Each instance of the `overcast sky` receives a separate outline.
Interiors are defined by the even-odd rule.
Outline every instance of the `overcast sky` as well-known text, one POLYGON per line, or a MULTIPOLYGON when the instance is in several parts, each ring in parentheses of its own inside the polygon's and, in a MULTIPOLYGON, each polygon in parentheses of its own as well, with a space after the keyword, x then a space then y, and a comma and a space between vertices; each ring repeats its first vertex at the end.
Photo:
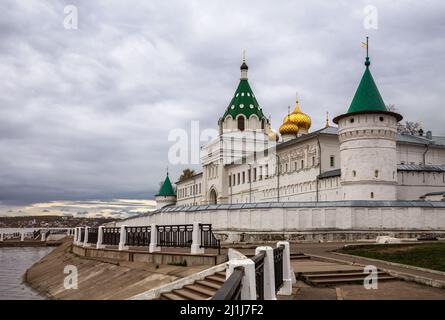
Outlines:
MULTIPOLYGON (((445 135, 444 117, 445 85, 445 1, 337 1, 226 1, 90 1, 1 0, 0 5, 0 154, 0 205, 21 205, 57 200, 111 199, 115 198, 151 199, 158 189, 159 181, 164 179, 169 146, 168 133, 173 128, 189 129, 191 120, 199 121, 201 129, 215 128, 238 84, 242 50, 246 49, 250 83, 265 114, 272 117, 273 128, 277 129, 298 91, 302 110, 312 117, 314 131, 323 125, 326 111, 335 116, 347 110, 364 69, 364 50, 360 45, 366 35, 370 36, 371 70, 386 104, 394 104, 407 120, 419 120, 436 135, 445 135), (78 29, 64 29, 65 6, 72 4, 78 8, 78 29), (364 28, 366 4, 377 7, 378 26, 377 30, 364 28)), ((175 181, 183 166, 170 166, 171 177, 175 181)))

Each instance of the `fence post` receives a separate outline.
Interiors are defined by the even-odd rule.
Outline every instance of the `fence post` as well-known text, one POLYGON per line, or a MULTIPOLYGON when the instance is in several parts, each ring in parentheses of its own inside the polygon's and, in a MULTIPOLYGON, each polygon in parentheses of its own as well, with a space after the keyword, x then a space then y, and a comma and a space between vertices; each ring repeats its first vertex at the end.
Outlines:
POLYGON ((25 233, 23 230, 21 233, 21 240, 19 240, 23 242, 24 240, 25 233))
POLYGON ((127 250, 130 248, 127 246, 125 246, 126 240, 126 231, 125 227, 127 226, 121 226, 120 229, 120 239, 119 246, 118 250, 122 251, 123 250, 127 250))
POLYGON ((77 245, 79 245, 81 237, 81 232, 80 227, 76 227, 77 232, 77 236, 75 240, 76 240, 75 243, 77 245))
POLYGON ((103 230, 104 226, 99 226, 98 229, 98 238, 96 246, 96 249, 100 249, 105 248, 105 245, 102 244, 103 240, 103 230))
POLYGON ((157 232, 156 224, 151 224, 150 227, 150 237, 149 252, 151 253, 161 251, 161 249, 158 245, 157 232))
POLYGON ((43 232, 43 234, 41 230, 41 240, 42 242, 46 241, 46 232, 43 232))
POLYGON ((86 246, 88 246, 88 235, 89 227, 84 227, 84 240, 83 244, 84 248, 86 246))
POLYGON ((0 233, 0 242, 3 242, 4 238, 3 233, 0 233))
POLYGON ((292 293, 292 268, 290 262, 290 247, 289 242, 285 241, 281 241, 277 243, 277 247, 282 246, 284 246, 283 255, 283 284, 279 291, 278 292, 279 295, 291 295, 292 293))
POLYGON ((256 293, 255 270, 255 263, 250 259, 236 259, 234 260, 229 260, 227 269, 226 274, 226 279, 228 279, 233 272, 235 268, 240 267, 244 267, 244 274, 242 279, 241 296, 241 300, 256 300, 256 293))
POLYGON ((269 246, 260 246, 262 247, 257 247, 255 251, 255 256, 262 251, 265 251, 264 264, 264 300, 276 300, 275 287, 275 282, 274 261, 274 257, 273 248, 269 246))
POLYGON ((204 252, 204 248, 201 248, 202 239, 201 238, 201 232, 200 225, 198 222, 194 222, 193 225, 192 241, 191 250, 191 254, 203 254, 204 252))

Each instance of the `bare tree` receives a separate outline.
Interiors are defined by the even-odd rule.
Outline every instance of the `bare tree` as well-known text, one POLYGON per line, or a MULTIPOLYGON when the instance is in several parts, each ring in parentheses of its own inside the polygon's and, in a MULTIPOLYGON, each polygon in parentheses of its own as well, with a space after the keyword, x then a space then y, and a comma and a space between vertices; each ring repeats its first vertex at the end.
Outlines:
MULTIPOLYGON (((405 134, 415 135, 419 135, 419 133, 422 128, 422 126, 420 122, 406 121, 404 123, 400 123, 400 121, 397 125, 397 129, 398 133, 405 134)), ((397 112, 397 109, 394 104, 390 104, 386 106, 388 111, 393 112, 397 112)))

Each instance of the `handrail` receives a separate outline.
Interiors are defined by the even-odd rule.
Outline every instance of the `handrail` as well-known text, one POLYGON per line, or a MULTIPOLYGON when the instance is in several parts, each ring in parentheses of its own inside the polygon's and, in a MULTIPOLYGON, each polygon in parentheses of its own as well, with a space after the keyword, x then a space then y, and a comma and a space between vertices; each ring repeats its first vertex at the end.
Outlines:
POLYGON ((126 241, 125 245, 128 246, 148 246, 150 245, 151 237, 151 227, 149 226, 138 226, 136 227, 125 227, 126 235, 126 241))
POLYGON ((182 225, 156 225, 157 231, 157 245, 164 247, 191 247, 193 239, 192 237, 193 233, 193 224, 186 224, 182 225))
POLYGON ((98 228, 96 227, 91 227, 93 228, 88 228, 88 237, 87 241, 88 243, 93 244, 97 243, 98 237, 98 228))
POLYGON ((118 227, 104 227, 103 230, 103 242, 101 242, 105 245, 119 245, 120 239, 120 228, 118 227))
POLYGON ((220 240, 216 238, 213 232, 211 224, 199 224, 201 236, 201 243, 200 247, 203 248, 211 248, 218 249, 218 254, 220 254, 221 245, 220 244, 220 240))
POLYGON ((284 246, 282 245, 278 247, 273 249, 274 267, 275 287, 275 291, 277 292, 283 284, 283 258, 284 246))
POLYGON ((229 277, 213 296, 211 300, 241 300, 242 279, 244 275, 244 267, 238 267, 233 270, 233 273, 229 277))
POLYGON ((264 261, 266 253, 266 251, 261 251, 251 259, 254 262, 255 266, 255 274, 256 288, 257 300, 264 300, 264 261))

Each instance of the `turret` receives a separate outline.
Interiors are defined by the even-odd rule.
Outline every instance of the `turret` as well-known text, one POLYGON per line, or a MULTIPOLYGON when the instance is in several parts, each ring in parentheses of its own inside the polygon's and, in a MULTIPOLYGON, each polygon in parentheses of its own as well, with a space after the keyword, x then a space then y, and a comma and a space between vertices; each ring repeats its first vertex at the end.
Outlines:
POLYGON ((333 119, 334 123, 338 124, 340 148, 341 176, 342 200, 396 200, 397 171, 396 158, 396 143, 397 123, 401 120, 402 116, 387 109, 371 74, 370 69, 370 61, 367 54, 365 64, 366 68, 347 113, 338 116, 333 119))
POLYGON ((167 171, 167 175, 160 189, 158 194, 155 197, 156 205, 157 209, 160 209, 168 205, 175 205, 176 203, 176 194, 169 178, 168 172, 167 171))

